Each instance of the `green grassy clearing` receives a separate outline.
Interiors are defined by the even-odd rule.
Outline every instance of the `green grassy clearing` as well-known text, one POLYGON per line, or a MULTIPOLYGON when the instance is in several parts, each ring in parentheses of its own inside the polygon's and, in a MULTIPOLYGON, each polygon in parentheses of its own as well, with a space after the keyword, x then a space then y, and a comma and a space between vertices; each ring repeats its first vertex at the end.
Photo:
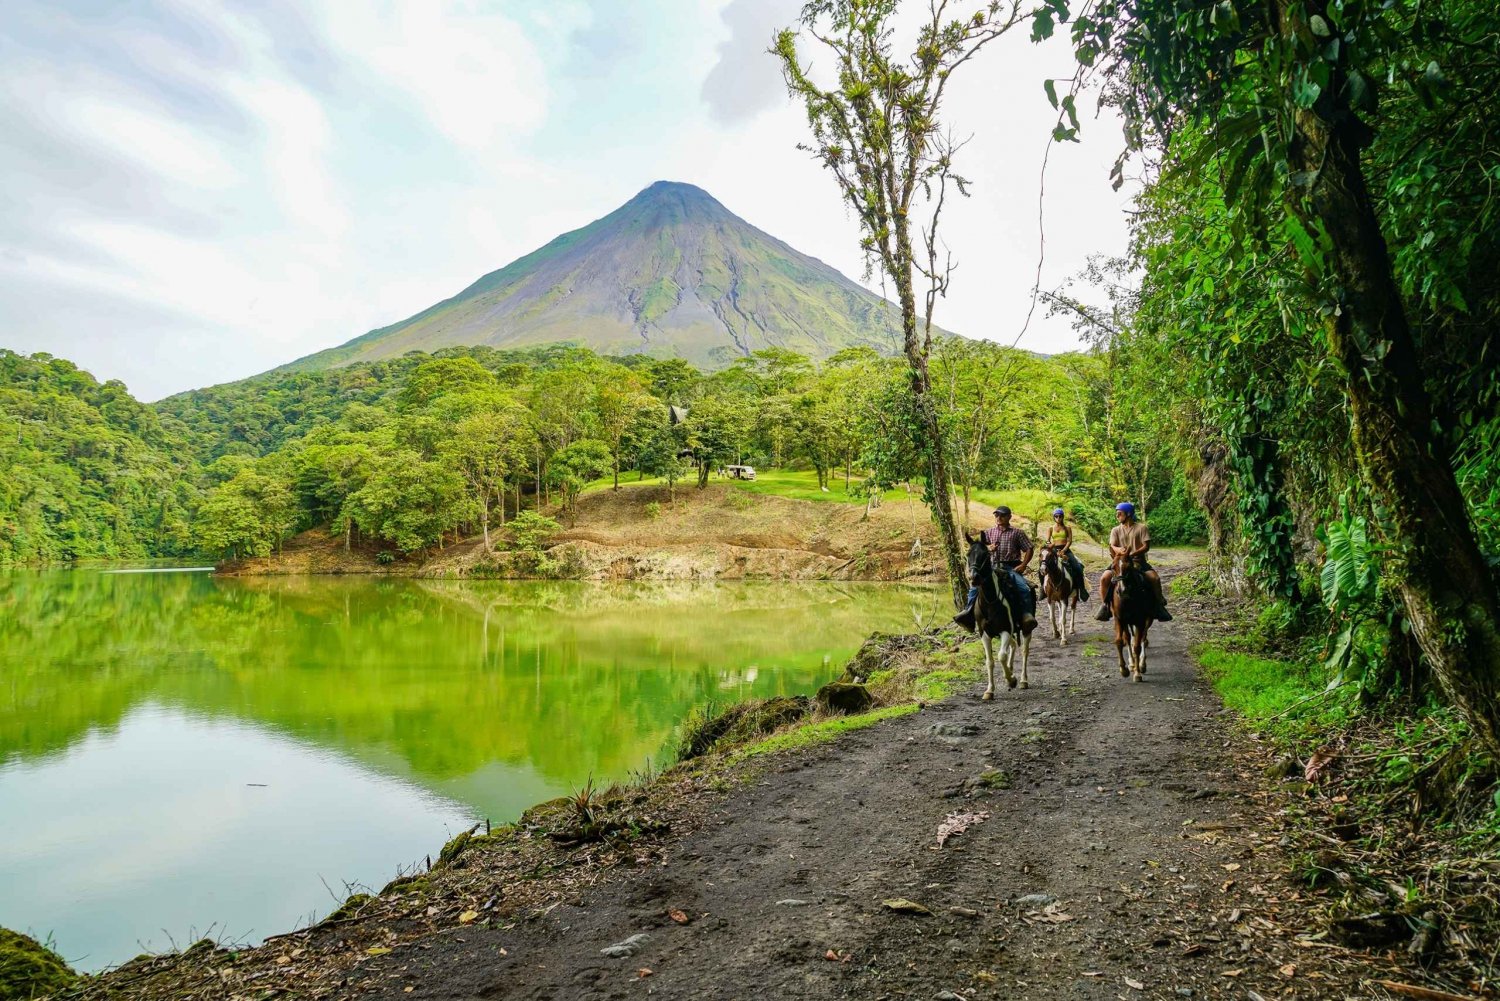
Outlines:
MULTIPOLYGON (((842 475, 831 475, 827 491, 819 487, 815 470, 757 469, 757 479, 753 481, 735 480, 710 474, 709 484, 726 484, 750 494, 777 496, 800 500, 865 505, 867 498, 860 492, 864 478, 857 475, 850 479, 848 492, 842 475)), ((1018 515, 1029 519, 1039 513, 1045 521, 1052 508, 1063 502, 1042 490, 1020 488, 1011 490, 981 490, 970 494, 974 501, 991 508, 1003 504, 1012 508, 1018 515)), ((634 486, 665 486, 665 480, 659 477, 639 478, 635 472, 621 472, 620 483, 622 488, 634 486)), ((613 487, 613 476, 607 476, 590 482, 580 492, 586 494, 613 487)), ((883 498, 888 503, 907 499, 905 489, 898 488, 884 492, 883 498)), ((695 474, 677 481, 678 490, 692 490, 696 484, 695 474)), ((920 504, 920 493, 912 493, 911 499, 920 504)))
POLYGON ((1219 645, 1207 645, 1196 650, 1197 658, 1227 707, 1242 717, 1254 728, 1281 738, 1289 738, 1348 720, 1349 710, 1342 694, 1335 692, 1324 694, 1326 682, 1325 673, 1320 665, 1261 657, 1227 649, 1219 645))

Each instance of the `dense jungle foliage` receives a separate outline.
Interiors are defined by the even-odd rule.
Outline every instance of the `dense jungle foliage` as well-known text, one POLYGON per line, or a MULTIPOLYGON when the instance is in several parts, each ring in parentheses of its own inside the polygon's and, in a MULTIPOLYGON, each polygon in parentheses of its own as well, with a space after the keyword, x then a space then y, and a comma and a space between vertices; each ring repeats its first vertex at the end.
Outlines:
MULTIPOLYGON (((5 353, 4 413, 8 475, 0 513, 6 562, 200 554, 213 558, 269 554, 293 533, 319 525, 393 552, 413 552, 496 527, 540 504, 570 507, 585 486, 604 477, 643 475, 704 484, 713 468, 734 462, 815 470, 821 486, 858 496, 917 477, 900 361, 856 348, 817 364, 789 351, 766 350, 709 374, 678 360, 609 359, 577 347, 555 346, 521 351, 457 348, 319 372, 279 372, 142 406, 116 382, 101 386, 66 361, 5 353)), ((1045 357, 956 338, 936 347, 932 367, 958 496, 993 487, 1038 486, 1073 498, 1078 518, 1094 532, 1106 528, 1114 499, 1128 495, 1143 504, 1163 540, 1192 541, 1204 532, 1187 483, 1160 447, 1148 414, 1118 391, 1119 370, 1102 353, 1045 357)))
MULTIPOLYGON (((1494 348, 1500 310, 1499 135, 1493 97, 1500 80, 1500 22, 1492 4, 1469 0, 1360 2, 1131 0, 1079 9, 1068 26, 1080 66, 1072 93, 1093 82, 1126 119, 1128 149, 1116 170, 1121 181, 1130 163, 1145 171, 1129 258, 1097 261, 1093 275, 1111 294, 1108 308, 1091 307, 1071 293, 1055 296, 1054 307, 1072 311, 1122 370, 1123 390, 1156 410, 1207 511, 1220 582, 1275 598, 1284 624, 1328 631, 1329 675, 1375 698, 1398 693, 1424 700, 1434 680, 1485 747, 1500 750, 1500 634, 1493 567, 1500 552, 1500 499, 1494 446, 1500 436, 1500 374, 1494 348)), ((1067 4, 1051 4, 1036 33, 1050 35, 1070 15, 1067 4)), ((1071 139, 1080 124, 1063 106, 1056 138, 1071 139)))

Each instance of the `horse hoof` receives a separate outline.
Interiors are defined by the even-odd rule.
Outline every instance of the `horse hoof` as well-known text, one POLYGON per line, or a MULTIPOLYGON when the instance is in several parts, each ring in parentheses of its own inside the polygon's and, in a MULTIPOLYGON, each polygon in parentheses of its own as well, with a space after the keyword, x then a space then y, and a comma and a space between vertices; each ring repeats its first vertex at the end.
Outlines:
POLYGON ((993 691, 986 691, 982 696, 982 701, 993 701, 994 698, 993 691))
POLYGON ((1133 682, 1140 682, 1144 680, 1140 672, 1136 672, 1133 676, 1133 682))
POLYGON ((1019 688, 1024 690, 1029 688, 1029 682, 1025 681, 1021 681, 1019 684, 1019 688))
POLYGON ((1007 678, 1007 684, 1009 688, 1013 689, 1017 687, 1017 680, 1014 678, 1007 678))
POLYGON ((1128 677, 1130 673, 1128 669, 1122 666, 1120 669, 1120 677, 1128 677))
POLYGON ((1065 637, 1060 640, 1060 645, 1065 648, 1068 644, 1067 638, 1065 637))

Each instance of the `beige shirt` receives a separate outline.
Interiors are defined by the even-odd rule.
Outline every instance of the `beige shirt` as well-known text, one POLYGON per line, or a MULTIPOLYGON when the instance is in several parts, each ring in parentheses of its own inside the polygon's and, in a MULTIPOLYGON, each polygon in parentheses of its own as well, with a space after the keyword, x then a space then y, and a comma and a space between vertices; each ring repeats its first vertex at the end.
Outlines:
POLYGON ((1110 531, 1109 544, 1113 548, 1137 551, 1150 544, 1150 533, 1147 525, 1139 521, 1135 521, 1127 524, 1118 524, 1110 531))

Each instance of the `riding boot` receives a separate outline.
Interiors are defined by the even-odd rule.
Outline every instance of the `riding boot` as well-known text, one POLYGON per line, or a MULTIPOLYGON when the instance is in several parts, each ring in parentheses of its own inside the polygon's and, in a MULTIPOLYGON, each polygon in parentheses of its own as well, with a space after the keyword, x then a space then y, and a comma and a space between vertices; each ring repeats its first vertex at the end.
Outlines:
POLYGON ((1161 585, 1158 580, 1153 586, 1153 590, 1157 606, 1154 617, 1157 621, 1164 622, 1172 621, 1173 617, 1167 609, 1161 585))
POLYGON ((965 607, 952 619, 958 626, 966 631, 973 632, 977 626, 976 611, 977 599, 971 599, 965 607))
POLYGON ((1101 606, 1095 616, 1096 621, 1105 622, 1110 620, 1112 616, 1110 600, 1112 587, 1107 587, 1101 590, 1100 601, 1101 599, 1101 606))

